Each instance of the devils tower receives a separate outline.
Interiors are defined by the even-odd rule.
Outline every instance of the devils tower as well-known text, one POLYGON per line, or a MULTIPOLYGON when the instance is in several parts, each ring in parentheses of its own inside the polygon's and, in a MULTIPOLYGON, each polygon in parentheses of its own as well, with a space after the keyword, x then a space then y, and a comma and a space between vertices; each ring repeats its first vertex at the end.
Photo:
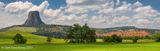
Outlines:
POLYGON ((31 26, 29 27, 35 26, 36 27, 45 25, 44 21, 43 23, 41 19, 38 11, 30 11, 28 15, 28 18, 23 25, 24 26, 31 26))

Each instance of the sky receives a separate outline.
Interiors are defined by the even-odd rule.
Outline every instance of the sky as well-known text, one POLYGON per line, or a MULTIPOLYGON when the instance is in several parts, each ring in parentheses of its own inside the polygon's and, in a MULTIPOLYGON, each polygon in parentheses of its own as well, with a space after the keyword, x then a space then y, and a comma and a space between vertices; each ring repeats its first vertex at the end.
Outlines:
POLYGON ((39 11, 42 21, 46 23, 47 24, 54 24, 67 25, 71 25, 77 23, 81 24, 82 25, 86 23, 91 27, 98 28, 119 27, 117 26, 135 26, 141 28, 147 28, 160 29, 160 0, 0 0, 0 28, 2 28, 14 25, 20 25, 24 23, 27 18, 29 10, 30 11, 39 11))

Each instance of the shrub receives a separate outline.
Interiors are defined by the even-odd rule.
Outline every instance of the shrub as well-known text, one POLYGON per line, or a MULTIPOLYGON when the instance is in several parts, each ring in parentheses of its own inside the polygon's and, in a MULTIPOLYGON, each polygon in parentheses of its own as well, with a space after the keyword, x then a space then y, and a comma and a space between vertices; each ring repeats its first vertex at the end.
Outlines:
POLYGON ((122 37, 120 36, 114 35, 110 36, 113 38, 114 42, 119 42, 117 43, 122 42, 122 37))
POLYGON ((113 35, 111 36, 107 36, 103 38, 103 41, 106 42, 115 42, 119 43, 122 42, 122 37, 121 36, 113 35))
POLYGON ((17 44, 25 44, 27 42, 27 38, 26 40, 21 34, 16 34, 13 38, 12 40, 14 40, 14 43, 17 44))
POLYGON ((47 37, 47 40, 46 40, 49 44, 51 42, 52 38, 51 37, 47 37))
POLYGON ((109 36, 107 36, 103 38, 103 41, 106 42, 114 42, 113 38, 109 36))
POLYGON ((153 37, 154 38, 156 42, 160 42, 160 33, 156 33, 158 34, 154 34, 153 37))
POLYGON ((132 39, 133 43, 137 43, 137 42, 139 38, 138 36, 136 36, 132 37, 132 39))
POLYGON ((122 37, 120 36, 118 36, 116 40, 116 41, 120 43, 121 41, 122 43, 122 37))
POLYGON ((149 37, 148 35, 143 38, 145 39, 152 39, 150 35, 149 37))

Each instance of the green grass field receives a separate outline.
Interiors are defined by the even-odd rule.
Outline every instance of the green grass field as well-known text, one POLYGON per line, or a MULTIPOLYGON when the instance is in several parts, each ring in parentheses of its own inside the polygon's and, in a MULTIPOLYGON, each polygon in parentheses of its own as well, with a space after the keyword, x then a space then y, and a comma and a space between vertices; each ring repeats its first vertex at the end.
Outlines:
POLYGON ((44 44, 30 45, 32 44, 24 45, 0 45, 1 48, 0 51, 159 51, 160 49, 159 50, 160 46, 159 47, 160 43, 155 43, 155 42, 153 43, 143 43, 129 44, 131 43, 127 44, 121 43, 120 44, 110 43, 101 43, 85 44, 44 44))
POLYGON ((97 43, 83 44, 74 44, 64 43, 66 42, 62 39, 54 39, 53 38, 52 43, 48 44, 49 43, 46 43, 45 39, 41 40, 41 39, 35 39, 37 40, 33 39, 34 40, 30 39, 29 38, 29 42, 26 44, 18 44, 20 45, 13 44, 13 42, 8 43, 8 44, 1 42, 0 49, 0 51, 159 51, 160 45, 159 47, 160 43, 156 42, 155 42, 152 40, 139 40, 138 43, 132 43, 132 41, 130 40, 124 40, 123 43, 106 43, 102 42, 102 40, 101 39, 97 39, 97 43), (35 43, 31 43, 31 41, 35 41, 34 42, 38 41, 39 40, 39 42, 35 43))
POLYGON ((123 40, 123 43, 106 43, 102 42, 102 40, 101 39, 97 39, 97 43, 83 44, 72 44, 64 43, 66 42, 62 39, 57 39, 53 38, 51 43, 49 45, 46 41, 46 37, 42 36, 34 35, 26 32, 32 32, 36 30, 33 28, 17 27, 19 28, 15 28, 9 29, 9 31, 4 32, 0 32, 0 51, 160 51, 160 43, 156 42, 155 42, 152 40, 142 39, 144 40, 139 40, 138 43, 132 43, 132 41, 130 40, 123 40), (19 45, 15 44, 13 44, 13 40, 12 39, 15 34, 16 34, 19 33, 27 39, 27 44, 20 45, 19 43, 19 45))

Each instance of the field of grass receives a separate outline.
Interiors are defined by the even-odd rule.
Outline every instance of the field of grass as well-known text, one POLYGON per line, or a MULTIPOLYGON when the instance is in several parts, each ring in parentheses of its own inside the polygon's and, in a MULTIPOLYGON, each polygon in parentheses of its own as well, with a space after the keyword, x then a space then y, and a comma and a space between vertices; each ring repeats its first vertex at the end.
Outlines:
POLYGON ((48 44, 46 41, 46 37, 40 36, 35 35, 23 32, 18 32, 21 33, 26 39, 27 37, 28 42, 27 40, 27 44, 19 45, 13 44, 13 41, 10 39, 17 33, 13 32, 1 32, 0 35, 1 33, 0 40, 0 51, 159 51, 160 45, 159 47, 160 43, 156 42, 155 42, 152 40, 139 40, 138 43, 132 43, 132 41, 130 40, 124 40, 123 43, 106 43, 102 42, 102 40, 101 39, 97 39, 97 43, 85 44, 72 44, 64 43, 66 42, 62 39, 54 39, 53 37, 51 44, 48 44))
MULTIPOLYGON (((13 43, 12 38, 18 33, 13 31, 11 31, 13 32, 9 31, 7 32, 0 32, 0 44, 12 44, 13 43)), ((39 43, 46 39, 46 37, 35 35, 24 32, 17 32, 26 38, 29 43, 39 43), (38 40, 37 41, 37 39, 38 39, 38 40)))
POLYGON ((101 43, 85 44, 64 44, 66 43, 62 44, 44 44, 30 45, 32 44, 24 45, 0 45, 1 48, 0 51, 159 51, 160 45, 159 47, 160 43, 152 42, 154 43, 138 43, 134 44, 130 43, 119 43, 121 44, 113 43, 101 43))
POLYGON ((54 39, 54 37, 51 43, 46 43, 46 37, 42 38, 42 36, 40 40, 40 37, 35 35, 35 39, 30 39, 33 38, 33 36, 29 36, 31 37, 29 38, 27 44, 22 44, 16 45, 18 44, 13 44, 13 42, 9 42, 12 40, 4 40, 5 42, 10 41, 7 43, 2 42, 2 40, 1 38, 0 51, 159 51, 160 45, 159 47, 160 43, 156 42, 155 42, 152 40, 139 40, 138 43, 132 43, 132 41, 130 40, 123 40, 123 43, 106 43, 102 42, 102 40, 101 39, 97 39, 97 43, 83 44, 74 44, 64 43, 66 42, 62 39, 54 39), (35 43, 32 42, 37 42, 35 43))
POLYGON ((101 39, 97 39, 97 43, 83 44, 72 44, 64 43, 66 42, 62 39, 57 39, 53 38, 51 43, 47 43, 46 40, 47 38, 43 36, 34 35, 26 32, 33 32, 36 30, 33 28, 27 28, 23 27, 19 27, 17 28, 8 29, 10 30, 5 32, 0 32, 0 51, 159 51, 160 49, 159 50, 160 46, 160 43, 156 42, 155 42, 152 40, 142 39, 144 40, 139 40, 138 43, 132 43, 132 41, 130 40, 123 40, 123 43, 106 43, 102 42, 102 40, 101 39), (13 44, 13 39, 12 41, 13 36, 14 36, 18 33, 19 33, 27 39, 27 44, 22 44, 24 45, 20 44, 18 46, 17 44, 13 44))
POLYGON ((22 35, 29 39, 26 40, 28 40, 27 44, 20 45, 19 43, 19 45, 13 44, 12 40, 9 39, 11 38, 6 39, 2 39, 1 37, 0 42, 1 40, 0 44, 1 42, 0 47, 0 51, 159 51, 160 45, 159 47, 160 43, 156 42, 155 42, 152 40, 139 40, 138 43, 132 43, 132 41, 130 40, 124 40, 123 43, 106 43, 102 42, 102 40, 101 39, 97 39, 97 43, 85 44, 72 44, 64 43, 66 42, 62 39, 54 39, 54 37, 51 43, 51 44, 46 43, 46 37, 42 37, 35 35, 30 36, 30 34, 26 35, 22 35), (6 43, 7 42, 9 43, 6 43))

